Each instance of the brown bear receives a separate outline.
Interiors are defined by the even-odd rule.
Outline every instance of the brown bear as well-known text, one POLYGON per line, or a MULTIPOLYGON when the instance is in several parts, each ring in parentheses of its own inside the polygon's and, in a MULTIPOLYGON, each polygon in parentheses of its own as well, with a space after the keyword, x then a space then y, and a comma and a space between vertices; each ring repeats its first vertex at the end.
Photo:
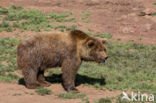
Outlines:
POLYGON ((76 74, 80 66, 82 61, 88 61, 105 62, 105 61, 108 57, 106 54, 105 40, 98 38, 92 37, 83 32, 79 30, 74 30, 66 33, 59 32, 47 33, 41 33, 33 36, 27 39, 22 41, 18 46, 17 51, 17 59, 18 67, 23 70, 22 71, 24 76, 24 80, 26 85, 26 87, 31 89, 46 86, 50 86, 50 83, 46 82, 44 76, 44 72, 46 68, 50 68, 60 66, 62 67, 62 73, 63 85, 66 91, 74 90, 75 88, 75 80, 76 74))

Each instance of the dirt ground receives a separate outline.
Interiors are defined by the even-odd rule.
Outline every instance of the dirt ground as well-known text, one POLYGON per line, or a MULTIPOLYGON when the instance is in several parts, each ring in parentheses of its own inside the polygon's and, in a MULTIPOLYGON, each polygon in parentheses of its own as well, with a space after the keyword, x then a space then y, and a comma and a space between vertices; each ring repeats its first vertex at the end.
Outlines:
MULTIPOLYGON (((35 90, 28 89, 24 87, 26 86, 21 85, 6 83, 0 83, 0 103, 79 103, 83 101, 80 99, 62 99, 58 97, 58 94, 63 93, 65 93, 64 89, 62 88, 61 84, 53 84, 48 88, 52 90, 52 94, 50 95, 44 96, 40 96, 33 91, 35 90)), ((106 91, 101 90, 91 87, 81 85, 76 88, 80 91, 80 92, 86 94, 87 98, 89 99, 90 103, 94 103, 94 101, 100 98, 110 97, 119 95, 120 93, 121 95, 121 91, 117 90, 118 91, 112 91, 104 90, 106 91)))
MULTIPOLYGON (((46 13, 53 12, 72 12, 76 13, 85 11, 89 11, 91 12, 91 16, 89 18, 91 22, 87 23, 81 22, 76 22, 78 25, 78 29, 84 30, 88 30, 89 28, 92 32, 96 33, 100 32, 104 32, 113 34, 113 37, 116 42, 118 40, 116 39, 121 39, 120 42, 126 42, 126 43, 132 40, 137 43, 141 43, 149 45, 151 44, 155 45, 156 43, 156 17, 153 17, 149 14, 156 12, 156 5, 153 5, 154 2, 156 2, 155 0, 0 0, 0 6, 7 7, 11 5, 23 6, 24 8, 28 8, 40 10, 46 13), (142 11, 145 15, 143 16, 139 16, 142 11)), ((0 83, 0 103, 77 103, 81 102, 81 99, 75 99, 67 100, 61 99, 57 97, 57 94, 64 92, 65 92, 62 88, 61 84, 54 84, 50 87, 52 91, 52 95, 46 96, 40 96, 36 94, 35 94, 34 90, 29 90, 24 87, 25 86, 14 84, 4 83, 0 83), (16 93, 19 93, 23 95, 12 96, 16 93), (27 94, 26 92, 30 93, 34 93, 34 95, 27 94)), ((77 87, 80 91, 81 92, 86 94, 86 95, 89 99, 91 103, 96 100, 103 97, 110 97, 118 95, 122 93, 122 91, 104 91, 96 89, 92 87, 89 87, 81 85, 82 86, 77 87)), ((10 33, 4 32, 0 32, 0 37, 2 37, 6 35, 8 36, 12 34, 12 32, 10 33)), ((26 31, 28 32, 24 32, 24 34, 30 34, 35 32, 26 31)))

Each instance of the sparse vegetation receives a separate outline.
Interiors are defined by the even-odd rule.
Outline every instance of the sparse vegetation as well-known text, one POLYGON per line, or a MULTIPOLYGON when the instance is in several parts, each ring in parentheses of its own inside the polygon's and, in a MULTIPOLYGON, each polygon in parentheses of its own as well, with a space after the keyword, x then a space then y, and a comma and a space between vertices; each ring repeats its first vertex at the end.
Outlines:
POLYGON ((99 37, 111 39, 112 38, 112 34, 106 33, 99 33, 95 35, 99 37))
POLYGON ((84 98, 85 96, 85 94, 82 94, 71 91, 71 92, 64 93, 57 95, 61 98, 67 99, 71 99, 84 98))
POLYGON ((34 95, 34 93, 24 92, 26 94, 34 95))
POLYGON ((34 10, 25 10, 21 7, 15 6, 11 6, 10 8, 6 8, 0 7, 0 15, 3 15, 2 22, 0 24, 0 32, 3 31, 5 31, 10 32, 16 29, 20 29, 22 31, 27 30, 36 31, 40 32, 39 31, 43 30, 58 29, 62 31, 67 30, 71 30, 76 28, 77 27, 76 24, 72 24, 71 26, 63 25, 56 25, 53 23, 50 22, 69 22, 74 21, 77 19, 75 18, 66 18, 71 15, 73 14, 71 13, 61 13, 59 14, 55 13, 45 14, 40 11, 34 10), (52 21, 53 18, 56 21, 52 21))
POLYGON ((7 38, 4 38, 0 39, 0 80, 6 82, 12 82, 10 81, 15 80, 19 79, 19 77, 13 72, 17 69, 16 58, 16 48, 15 48, 19 42, 20 41, 19 39, 7 38))
POLYGON ((143 38, 139 38, 140 41, 144 39, 143 38))
POLYGON ((97 34, 90 32, 85 32, 88 34, 95 37, 100 37, 110 39, 112 38, 112 34, 106 33, 95 33, 97 34))
POLYGON ((90 103, 88 99, 89 98, 82 98, 82 103, 90 103))
POLYGON ((66 22, 75 21, 77 19, 75 18, 66 18, 68 17, 73 14, 71 13, 73 12, 69 12, 69 13, 62 14, 54 13, 49 14, 49 16, 55 20, 57 22, 66 22))
POLYGON ((119 41, 122 39, 120 38, 116 39, 119 41))
POLYGON ((156 12, 152 14, 152 16, 156 16, 156 12))
POLYGON ((129 42, 134 42, 134 40, 130 39, 129 42))
POLYGON ((46 88, 39 88, 34 91, 39 95, 43 96, 46 95, 50 95, 52 93, 50 89, 46 88))
POLYGON ((11 82, 11 81, 19 79, 19 78, 16 74, 12 73, 10 73, 6 75, 2 75, 0 79, 2 81, 7 82, 11 82))
POLYGON ((89 23, 91 21, 88 19, 91 14, 91 12, 89 11, 86 12, 82 12, 80 15, 82 16, 81 21, 87 23, 89 23))
POLYGON ((100 98, 97 103, 112 103, 111 99, 109 98, 100 98))
POLYGON ((16 93, 11 96, 19 96, 23 94, 20 93, 16 93))

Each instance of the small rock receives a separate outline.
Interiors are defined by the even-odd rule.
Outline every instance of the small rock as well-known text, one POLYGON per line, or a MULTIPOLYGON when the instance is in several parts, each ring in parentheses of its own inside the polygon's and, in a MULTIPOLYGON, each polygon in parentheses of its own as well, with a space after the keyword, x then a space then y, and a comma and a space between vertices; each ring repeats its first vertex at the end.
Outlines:
POLYGON ((154 13, 156 11, 154 9, 148 8, 143 11, 143 13, 144 11, 146 15, 150 15, 154 13))
POLYGON ((154 11, 156 10, 149 8, 145 9, 144 11, 140 12, 139 16, 140 14, 140 16, 151 15, 156 12, 154 11))

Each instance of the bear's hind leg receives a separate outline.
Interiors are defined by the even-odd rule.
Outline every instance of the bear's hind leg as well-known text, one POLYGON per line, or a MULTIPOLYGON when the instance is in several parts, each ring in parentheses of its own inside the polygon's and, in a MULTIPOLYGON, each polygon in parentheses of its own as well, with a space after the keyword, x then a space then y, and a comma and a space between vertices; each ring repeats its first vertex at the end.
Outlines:
POLYGON ((37 79, 40 84, 41 85, 47 87, 49 87, 51 84, 49 82, 45 81, 44 73, 45 72, 40 70, 38 73, 38 75, 37 79))
POLYGON ((26 85, 27 88, 32 89, 38 88, 42 87, 37 80, 37 71, 32 69, 22 69, 26 71, 23 71, 24 78, 26 85))

